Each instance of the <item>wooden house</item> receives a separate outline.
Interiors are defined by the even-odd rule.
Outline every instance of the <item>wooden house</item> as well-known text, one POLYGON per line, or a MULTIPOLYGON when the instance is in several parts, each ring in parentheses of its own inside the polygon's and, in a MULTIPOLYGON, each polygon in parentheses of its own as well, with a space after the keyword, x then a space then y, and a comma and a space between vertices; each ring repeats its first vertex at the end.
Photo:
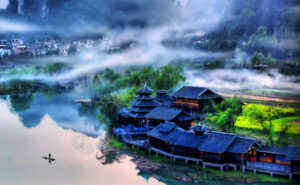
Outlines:
POLYGON ((220 164, 228 162, 227 161, 227 156, 229 155, 224 155, 224 154, 228 147, 232 144, 236 137, 236 134, 225 133, 219 132, 212 132, 208 134, 208 135, 205 139, 205 141, 197 148, 200 152, 201 156, 200 157, 207 162, 220 164))
POLYGON ((179 107, 192 114, 195 113, 204 113, 204 110, 205 106, 211 106, 211 104, 210 100, 211 100, 217 103, 220 103, 223 99, 221 96, 215 93, 209 89, 202 87, 184 86, 171 95, 174 99, 172 106, 177 107, 179 107))
POLYGON ((173 123, 167 122, 164 123, 159 125, 150 131, 149 131, 147 136, 148 136, 149 139, 148 140, 150 146, 166 152, 171 153, 170 144, 171 140, 174 139, 174 132, 173 132, 176 127, 177 126, 173 123))
POLYGON ((244 166, 246 165, 246 161, 249 160, 256 161, 256 148, 259 147, 260 147, 260 145, 256 140, 252 138, 240 137, 236 137, 235 139, 225 152, 225 153, 227 160, 228 163, 235 164, 238 166, 244 166))
POLYGON ((165 122, 148 132, 149 142, 150 146, 169 153, 174 155, 190 157, 197 158, 205 162, 217 164, 223 164, 228 163, 241 166, 245 165, 245 161, 247 160, 247 156, 251 150, 251 148, 258 146, 258 145, 254 139, 238 137, 234 134, 218 132, 215 132, 202 126, 201 130, 195 126, 196 127, 192 127, 194 131, 187 131, 180 128, 175 124, 170 122, 165 122))
POLYGON ((288 175, 292 178, 293 174, 300 174, 300 146, 289 146, 281 147, 269 146, 265 146, 263 147, 257 148, 256 160, 248 160, 247 163, 246 169, 257 171, 266 172, 270 172, 271 174, 288 175))
POLYGON ((189 132, 184 130, 181 128, 177 127, 177 125, 173 123, 169 122, 165 122, 156 127, 150 131, 148 132, 149 142, 150 146, 169 153, 173 155, 192 157, 198 158, 199 157, 199 153, 197 149, 197 145, 201 144, 201 140, 203 140, 203 137, 197 137, 193 132, 189 132))

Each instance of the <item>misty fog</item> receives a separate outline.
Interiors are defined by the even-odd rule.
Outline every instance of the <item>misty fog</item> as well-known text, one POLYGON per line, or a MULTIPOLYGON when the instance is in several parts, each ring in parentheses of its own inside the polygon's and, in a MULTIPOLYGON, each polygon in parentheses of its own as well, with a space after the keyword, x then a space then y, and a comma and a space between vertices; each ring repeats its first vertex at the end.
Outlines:
MULTIPOLYGON (((75 56, 46 58, 45 61, 61 61, 73 64, 73 69, 54 76, 40 75, 18 75, 1 80, 6 81, 13 79, 29 79, 44 80, 48 82, 57 82, 74 80, 81 76, 97 72, 108 67, 114 67, 137 65, 152 65, 157 66, 164 65, 170 62, 181 61, 184 65, 188 61, 196 61, 202 58, 218 59, 226 55, 232 55, 234 60, 242 56, 242 60, 246 61, 250 54, 240 51, 238 47, 231 51, 207 51, 184 45, 178 47, 167 45, 166 41, 183 39, 191 42, 196 38, 201 38, 214 32, 225 21, 230 19, 233 15, 232 10, 237 6, 234 0, 219 1, 215 0, 169 0, 165 1, 157 0, 150 1, 132 0, 115 0, 111 1, 99 0, 80 0, 75 2, 70 0, 63 1, 53 0, 34 1, 30 0, 8 1, 1 1, 0 18, 0 35, 10 33, 15 36, 21 36, 25 40, 31 38, 33 34, 48 35, 63 38, 72 38, 87 35, 102 35, 96 47, 79 52, 75 56), (135 41, 125 50, 110 53, 105 50, 107 41, 121 42, 135 41)), ((234 90, 248 88, 250 83, 251 88, 288 88, 294 90, 299 90, 299 78, 294 76, 286 76, 274 70, 262 72, 254 71, 247 69, 227 69, 199 70, 188 68, 186 72, 189 85, 193 85, 234 90)), ((292 39, 281 39, 284 41, 272 40, 263 44, 277 47, 298 48, 292 39)), ((267 6, 266 10, 262 8, 262 13, 273 15, 275 13, 270 12, 269 1, 265 0, 260 7, 267 6)), ((283 1, 276 1, 273 6, 277 6, 283 1)), ((295 6, 295 12, 299 12, 299 7, 295 6)))

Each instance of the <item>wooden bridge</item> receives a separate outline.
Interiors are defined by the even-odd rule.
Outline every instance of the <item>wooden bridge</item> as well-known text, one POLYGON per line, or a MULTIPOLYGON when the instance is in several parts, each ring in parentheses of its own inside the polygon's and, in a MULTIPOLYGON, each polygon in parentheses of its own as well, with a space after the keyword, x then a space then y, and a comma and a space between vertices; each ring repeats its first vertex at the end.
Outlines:
POLYGON ((269 173, 270 173, 270 176, 273 176, 273 174, 282 175, 290 176, 289 177, 291 180, 292 178, 293 173, 292 175, 291 169, 289 165, 279 164, 274 163, 258 162, 247 161, 247 166, 244 168, 248 170, 253 170, 254 174, 256 174, 256 172, 269 173))
POLYGON ((202 162, 202 160, 197 158, 190 157, 177 155, 171 154, 167 152, 161 150, 153 147, 149 147, 149 149, 148 147, 149 153, 154 152, 157 154, 160 154, 164 156, 165 157, 169 157, 171 160, 176 161, 177 159, 182 160, 183 160, 187 163, 189 162, 187 161, 192 161, 197 163, 198 166, 199 162, 202 162))
POLYGON ((130 146, 139 148, 144 149, 146 149, 148 145, 147 144, 147 140, 134 140, 131 135, 131 133, 127 132, 128 131, 121 129, 123 130, 118 130, 114 129, 113 131, 116 136, 124 143, 130 146))

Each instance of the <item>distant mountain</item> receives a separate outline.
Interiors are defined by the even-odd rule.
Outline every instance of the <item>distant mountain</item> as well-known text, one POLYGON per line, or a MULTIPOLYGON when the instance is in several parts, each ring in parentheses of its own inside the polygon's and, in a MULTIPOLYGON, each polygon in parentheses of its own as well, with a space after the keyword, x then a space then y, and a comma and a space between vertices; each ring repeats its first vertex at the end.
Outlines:
POLYGON ((149 25, 149 24, 154 25, 160 24, 170 20, 175 13, 178 7, 173 0, 167 0, 163 1, 159 0, 103 0, 11 0, 6 10, 2 11, 0 15, 8 15, 23 19, 29 22, 58 25, 63 26, 68 26, 76 24, 84 24, 88 23, 92 25, 95 23, 100 24, 98 23, 106 24, 113 27, 135 26, 142 27, 149 25))

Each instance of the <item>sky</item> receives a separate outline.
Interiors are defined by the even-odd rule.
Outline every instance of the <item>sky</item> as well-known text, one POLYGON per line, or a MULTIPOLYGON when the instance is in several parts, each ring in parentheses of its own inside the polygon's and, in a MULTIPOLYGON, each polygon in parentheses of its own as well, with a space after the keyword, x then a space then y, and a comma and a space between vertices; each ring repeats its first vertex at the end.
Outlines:
POLYGON ((0 9, 5 9, 7 6, 9 2, 7 1, 9 0, 0 0, 0 9))

